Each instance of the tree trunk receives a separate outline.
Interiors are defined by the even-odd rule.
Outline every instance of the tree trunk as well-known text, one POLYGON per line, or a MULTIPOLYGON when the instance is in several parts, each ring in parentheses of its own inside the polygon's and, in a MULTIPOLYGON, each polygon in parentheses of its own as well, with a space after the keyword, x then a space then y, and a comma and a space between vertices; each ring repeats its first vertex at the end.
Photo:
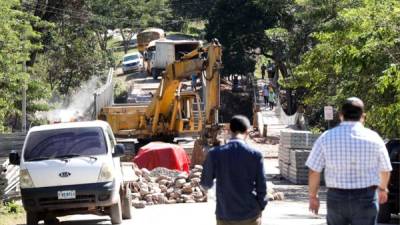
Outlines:
POLYGON ((120 28, 120 31, 123 43, 124 49, 124 53, 127 54, 129 49, 129 41, 127 41, 124 33, 122 28, 120 28))
POLYGON ((107 51, 107 39, 106 34, 107 36, 107 30, 106 30, 104 31, 103 32, 103 38, 101 33, 97 31, 95 33, 101 50, 105 52, 107 51))

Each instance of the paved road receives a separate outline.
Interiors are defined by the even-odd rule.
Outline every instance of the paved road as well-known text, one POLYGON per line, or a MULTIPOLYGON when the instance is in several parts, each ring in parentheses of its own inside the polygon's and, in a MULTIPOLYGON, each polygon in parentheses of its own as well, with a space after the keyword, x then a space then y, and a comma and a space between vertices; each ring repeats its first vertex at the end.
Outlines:
MULTIPOLYGON (((265 160, 266 169, 269 182, 268 183, 269 187, 273 186, 274 190, 285 192, 285 201, 271 201, 263 213, 262 225, 285 225, 289 224, 304 225, 325 225, 326 206, 325 197, 325 190, 321 189, 321 206, 320 215, 316 216, 308 212, 308 203, 307 186, 303 185, 293 185, 283 180, 278 179, 276 176, 279 172, 276 159, 265 160)), ((209 202, 205 203, 183 204, 161 205, 149 206, 143 209, 133 209, 133 219, 124 221, 123 225, 187 225, 215 225, 215 199, 214 190, 209 191, 209 202)), ((108 216, 103 217, 88 215, 78 215, 61 218, 61 225, 94 225, 111 224, 108 216)))
MULTIPOLYGON (((130 224, 141 225, 155 225, 159 224, 172 225, 185 225, 189 224, 194 225, 210 225, 215 224, 215 218, 214 214, 215 206, 214 202, 210 202, 206 203, 184 204, 162 205, 147 207, 144 209, 134 209, 134 218, 131 220, 125 220, 123 224, 126 225, 130 224)), ((314 225, 325 224, 323 217, 316 217, 307 212, 307 209, 303 203, 293 202, 280 202, 276 201, 269 204, 263 214, 263 225, 281 225, 285 224, 308 225, 314 225)), ((62 218, 66 222, 62 222, 63 225, 90 225, 111 224, 108 217, 86 216, 73 216, 68 218, 62 218)), ((324 207, 321 211, 325 211, 324 207)))
MULTIPOLYGON (((283 225, 287 224, 306 225, 319 225, 325 224, 325 217, 326 212, 325 201, 322 199, 321 216, 315 216, 308 212, 307 186, 301 185, 291 185, 287 182, 274 178, 279 172, 276 159, 265 160, 266 169, 269 179, 269 187, 274 186, 273 188, 278 191, 285 191, 286 197, 285 201, 271 201, 263 213, 262 225, 283 225)), ((162 205, 150 206, 143 209, 133 209, 133 219, 124 221, 124 225, 132 224, 137 225, 156 225, 160 224, 169 225, 211 225, 215 224, 215 189, 209 192, 209 202, 205 203, 183 204, 162 205)), ((103 217, 82 215, 74 216, 61 218, 63 225, 90 225, 111 224, 108 217, 103 217)), ((323 191, 322 198, 324 197, 323 191)))
MULTIPOLYGON (((157 225, 161 224, 168 225, 185 225, 189 224, 194 225, 215 225, 215 219, 214 212, 215 208, 215 204, 213 201, 206 203, 183 204, 165 205, 159 205, 148 207, 144 209, 133 209, 133 219, 124 221, 122 225, 157 225)), ((315 216, 307 211, 307 203, 302 201, 296 202, 289 200, 284 201, 276 201, 270 202, 263 214, 262 225, 285 225, 289 224, 304 225, 325 225, 326 206, 322 201, 321 216, 315 216)), ((74 216, 62 218, 62 225, 107 225, 111 224, 108 217, 102 217, 87 215, 77 215, 79 216, 74 216)))

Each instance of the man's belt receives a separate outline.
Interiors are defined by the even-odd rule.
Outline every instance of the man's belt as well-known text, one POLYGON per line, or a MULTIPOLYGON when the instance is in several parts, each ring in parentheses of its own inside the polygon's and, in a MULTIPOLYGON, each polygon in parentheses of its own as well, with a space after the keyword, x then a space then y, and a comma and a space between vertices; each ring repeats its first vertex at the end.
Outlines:
POLYGON ((372 186, 367 187, 365 188, 353 189, 349 189, 333 188, 329 188, 328 186, 328 190, 339 192, 356 192, 369 191, 373 190, 374 191, 379 187, 375 185, 372 186))

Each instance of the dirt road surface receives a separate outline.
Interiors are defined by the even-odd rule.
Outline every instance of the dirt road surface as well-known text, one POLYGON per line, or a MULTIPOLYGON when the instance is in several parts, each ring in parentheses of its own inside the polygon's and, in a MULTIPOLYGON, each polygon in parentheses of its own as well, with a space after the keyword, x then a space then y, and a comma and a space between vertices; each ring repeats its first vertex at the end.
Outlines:
MULTIPOLYGON (((267 159, 265 163, 268 179, 268 185, 272 186, 272 182, 276 191, 285 191, 286 199, 283 201, 271 201, 263 212, 262 221, 262 225, 284 225, 288 224, 305 225, 320 225, 325 224, 325 218, 326 210, 323 191, 322 196, 320 216, 315 216, 308 212, 307 186, 301 185, 292 185, 282 180, 275 178, 278 172, 276 159, 267 159)), ((129 220, 124 220, 123 225, 185 225, 189 224, 194 225, 212 225, 216 224, 215 219, 215 189, 209 190, 209 201, 206 203, 182 204, 161 205, 149 206, 143 209, 133 209, 133 219, 129 220)), ((111 224, 109 217, 105 216, 101 217, 92 215, 74 215, 60 218, 61 222, 60 225, 96 225, 111 224)))

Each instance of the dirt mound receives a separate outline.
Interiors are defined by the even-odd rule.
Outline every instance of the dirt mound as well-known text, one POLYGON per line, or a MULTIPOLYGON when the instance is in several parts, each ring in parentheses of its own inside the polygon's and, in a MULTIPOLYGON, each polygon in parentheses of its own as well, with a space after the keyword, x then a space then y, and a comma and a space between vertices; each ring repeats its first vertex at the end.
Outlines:
POLYGON ((253 96, 251 93, 247 92, 232 92, 231 89, 225 88, 221 88, 221 108, 220 112, 221 122, 225 123, 229 122, 233 115, 241 114, 247 116, 251 122, 253 119, 253 113, 252 109, 253 105, 253 96))

